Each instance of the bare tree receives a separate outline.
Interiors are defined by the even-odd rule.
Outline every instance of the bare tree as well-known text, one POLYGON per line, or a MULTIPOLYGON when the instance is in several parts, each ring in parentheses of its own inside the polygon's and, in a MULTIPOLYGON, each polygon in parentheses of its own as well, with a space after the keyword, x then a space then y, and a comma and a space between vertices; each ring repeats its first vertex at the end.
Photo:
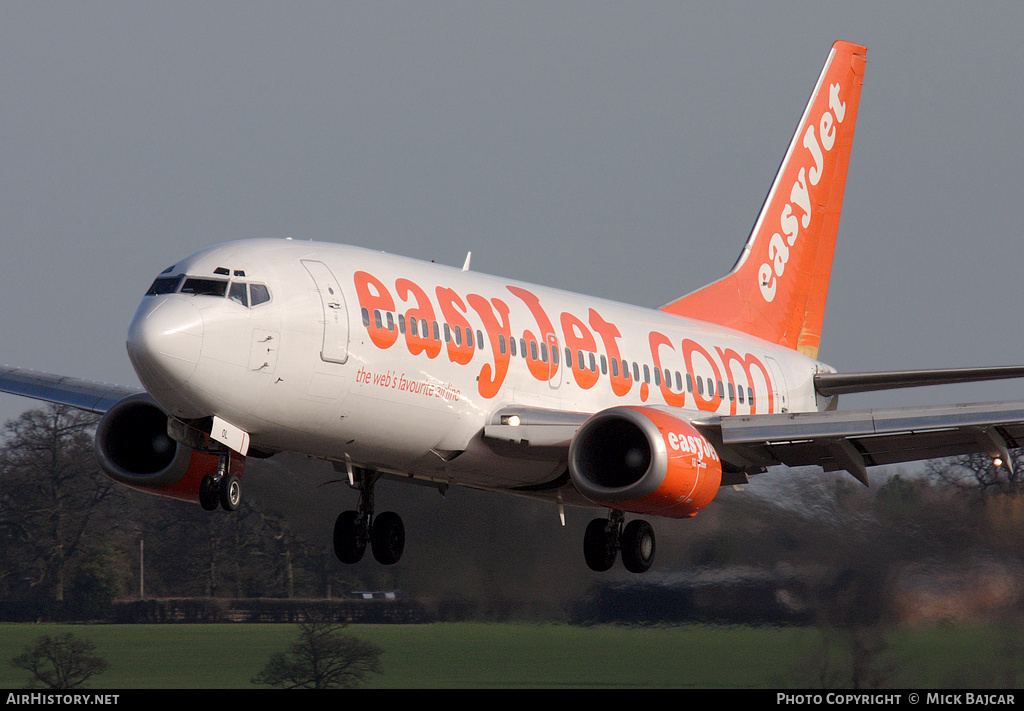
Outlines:
POLYGON ((964 489, 972 489, 984 494, 993 494, 1016 495, 1024 492, 1024 450, 1012 450, 1010 454, 1012 468, 1002 465, 997 465, 989 454, 981 452, 938 460, 931 460, 926 465, 925 470, 929 478, 964 489))
POLYGON ((25 651, 11 660, 11 666, 28 671, 32 674, 32 684, 39 683, 49 688, 60 689, 71 689, 79 686, 90 678, 106 671, 109 666, 108 662, 102 657, 95 655, 95 646, 91 641, 78 637, 69 632, 53 637, 46 635, 39 637, 33 645, 26 646, 25 651))
POLYGON ((299 637, 286 652, 275 653, 262 671, 253 678, 253 683, 269 685, 280 688, 352 688, 367 682, 371 674, 381 673, 380 660, 383 650, 371 643, 349 635, 340 634, 341 624, 312 620, 299 624, 299 637))
POLYGON ((50 590, 52 600, 63 601, 70 562, 89 540, 88 533, 93 530, 106 509, 101 505, 120 493, 115 484, 100 471, 93 450, 91 432, 97 421, 95 416, 69 407, 52 405, 44 409, 30 410, 5 425, 6 440, 0 453, 0 473, 3 477, 3 496, 0 500, 0 524, 11 551, 16 553, 17 576, 50 590))

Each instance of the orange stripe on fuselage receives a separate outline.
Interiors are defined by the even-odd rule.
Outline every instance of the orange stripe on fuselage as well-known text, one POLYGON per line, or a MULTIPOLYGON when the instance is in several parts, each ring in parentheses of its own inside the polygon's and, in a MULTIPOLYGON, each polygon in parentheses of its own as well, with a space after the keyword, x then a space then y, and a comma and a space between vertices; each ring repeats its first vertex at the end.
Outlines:
MULTIPOLYGON (((503 299, 474 293, 463 295, 449 285, 429 288, 403 276, 394 281, 394 292, 384 280, 362 270, 352 276, 368 339, 380 351, 404 345, 409 355, 430 360, 446 352, 447 360, 456 366, 477 369, 477 389, 482 398, 493 399, 499 395, 515 360, 523 360, 531 377, 540 383, 554 380, 563 366, 582 390, 591 390, 604 381, 612 398, 637 397, 647 403, 657 391, 667 405, 714 412, 728 404, 728 414, 775 412, 772 377, 762 358, 752 352, 738 352, 735 346, 705 345, 690 337, 670 336, 671 331, 649 330, 644 343, 625 344, 621 329, 592 306, 587 306, 587 320, 569 311, 560 311, 554 320, 536 292, 522 286, 505 285, 505 290, 524 305, 532 323, 514 324, 513 308, 503 299), (473 346, 466 337, 456 345, 454 332, 473 334, 473 346), (623 359, 623 354, 636 353, 636 347, 644 353, 639 360, 623 359), (540 347, 542 343, 560 349, 555 353, 540 347), (432 291, 437 296, 438 306, 427 295, 432 291), (483 353, 487 362, 480 364, 477 352, 483 353), (744 387, 742 404, 737 390, 744 387), (523 358, 522 342, 528 346, 523 358), (720 380, 725 392, 718 392, 720 380), (671 382, 664 377, 667 368, 671 382)), ((368 372, 355 383, 369 387, 375 384, 368 372)))

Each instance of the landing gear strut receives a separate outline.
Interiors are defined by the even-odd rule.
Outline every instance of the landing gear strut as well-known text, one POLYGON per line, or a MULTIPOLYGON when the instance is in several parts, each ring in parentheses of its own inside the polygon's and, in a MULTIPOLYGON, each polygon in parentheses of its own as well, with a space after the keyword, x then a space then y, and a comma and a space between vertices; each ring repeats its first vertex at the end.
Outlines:
POLYGON ((200 504, 204 510, 213 511, 219 504, 225 511, 233 511, 238 508, 241 498, 241 484, 238 477, 230 473, 230 452, 221 452, 219 458, 218 473, 206 475, 201 481, 199 495, 200 504))
POLYGON ((374 558, 381 564, 390 565, 398 562, 404 549, 405 535, 404 525, 400 516, 393 512, 384 512, 374 517, 374 486, 380 474, 357 468, 353 472, 353 486, 359 489, 360 495, 358 510, 341 512, 335 523, 333 540, 336 557, 343 563, 350 564, 360 562, 369 541, 374 558))
POLYGON ((614 565, 617 555, 621 550, 624 567, 632 573, 645 573, 652 565, 656 548, 653 528, 644 520, 634 520, 623 527, 623 512, 612 510, 607 519, 593 519, 587 527, 584 538, 584 556, 589 568, 597 572, 605 572, 614 565))

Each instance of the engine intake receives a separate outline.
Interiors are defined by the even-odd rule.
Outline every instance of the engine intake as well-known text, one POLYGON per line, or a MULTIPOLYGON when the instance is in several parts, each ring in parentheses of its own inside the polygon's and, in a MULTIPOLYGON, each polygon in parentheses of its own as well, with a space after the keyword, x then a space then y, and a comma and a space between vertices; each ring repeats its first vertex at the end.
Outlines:
MULTIPOLYGON (((101 468, 114 480, 139 490, 198 503, 200 483, 205 475, 218 472, 219 456, 180 444, 168 435, 168 416, 148 395, 139 394, 124 398, 105 413, 96 430, 95 449, 101 468)), ((233 453, 232 474, 241 475, 244 459, 233 453)))
POLYGON ((713 446, 689 422, 662 411, 643 407, 616 407, 596 414, 584 423, 573 439, 569 454, 569 470, 574 486, 589 500, 602 505, 631 512, 678 518, 691 517, 711 502, 720 487, 722 478, 721 461, 713 446))

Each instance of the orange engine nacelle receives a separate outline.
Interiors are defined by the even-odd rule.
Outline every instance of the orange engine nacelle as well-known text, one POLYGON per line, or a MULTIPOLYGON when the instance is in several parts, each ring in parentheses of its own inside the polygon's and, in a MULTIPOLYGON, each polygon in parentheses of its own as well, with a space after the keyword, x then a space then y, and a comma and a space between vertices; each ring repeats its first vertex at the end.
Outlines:
MULTIPOLYGON (((199 502, 200 483, 207 474, 217 474, 219 459, 217 454, 201 451, 175 441, 168 433, 168 416, 148 395, 134 395, 121 400, 105 413, 97 428, 95 439, 95 449, 102 469, 114 480, 138 490, 193 502, 199 502)), ((231 473, 241 477, 245 461, 244 456, 231 452, 231 473)))
POLYGON ((583 496, 601 505, 630 512, 676 518, 691 517, 711 502, 721 485, 722 473, 721 460, 714 448, 689 422, 659 410, 643 407, 616 407, 597 413, 585 422, 575 436, 570 446, 569 469, 573 483, 583 496))

